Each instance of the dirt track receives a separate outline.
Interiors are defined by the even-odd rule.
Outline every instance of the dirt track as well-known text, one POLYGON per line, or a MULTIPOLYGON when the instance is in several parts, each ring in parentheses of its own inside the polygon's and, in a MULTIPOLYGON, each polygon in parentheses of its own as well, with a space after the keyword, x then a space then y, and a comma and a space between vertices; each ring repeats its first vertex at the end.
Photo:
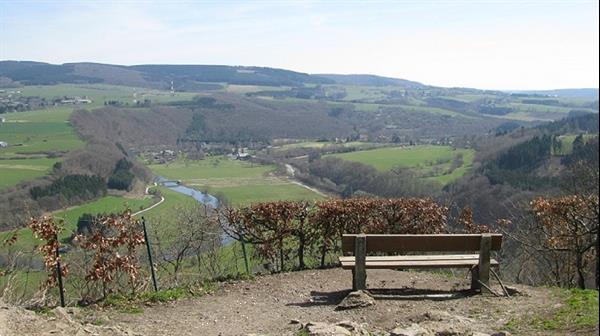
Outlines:
MULTIPOLYGON (((127 314, 112 310, 92 313, 93 319, 103 321, 99 326, 83 323, 91 321, 89 309, 77 310, 71 314, 59 309, 54 317, 45 317, 29 312, 21 314, 12 309, 0 309, 0 335, 42 335, 47 334, 88 335, 246 335, 250 333, 272 335, 296 335, 299 326, 290 324, 290 320, 328 322, 351 321, 364 324, 369 331, 389 331, 397 326, 420 321, 425 314, 438 311, 463 318, 472 330, 491 334, 500 331, 511 318, 552 308, 556 303, 551 301, 550 290, 543 288, 517 287, 529 295, 504 298, 477 295, 451 299, 435 300, 427 299, 423 300, 409 299, 377 300, 375 306, 336 312, 335 307, 347 294, 351 285, 351 272, 339 269, 313 270, 260 277, 254 280, 224 284, 212 295, 143 308, 144 312, 140 314, 127 314), (2 327, 9 331, 1 332, 2 327)), ((446 275, 423 272, 373 271, 368 272, 368 287, 381 288, 403 294, 446 293, 469 288, 469 280, 464 277, 451 277, 446 275)))

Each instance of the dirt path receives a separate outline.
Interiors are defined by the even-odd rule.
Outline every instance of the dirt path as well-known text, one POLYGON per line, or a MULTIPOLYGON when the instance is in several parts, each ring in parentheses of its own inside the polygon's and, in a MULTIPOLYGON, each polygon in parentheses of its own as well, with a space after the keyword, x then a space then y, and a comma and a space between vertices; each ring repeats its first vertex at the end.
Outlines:
POLYGON ((291 177, 290 181, 295 184, 307 189, 324 197, 326 198, 329 196, 315 188, 309 186, 305 184, 293 179, 295 176, 295 169, 292 165, 288 164, 285 164, 287 174, 291 177))
MULTIPOLYGON (((144 305, 142 314, 128 314, 115 311, 94 312, 94 319, 109 321, 104 327, 98 327, 88 324, 87 328, 96 334, 135 335, 298 335, 298 325, 290 324, 293 319, 305 323, 310 321, 327 322, 351 321, 364 325, 370 332, 391 330, 397 326, 422 321, 424 317, 438 321, 435 316, 452 316, 454 322, 444 322, 442 317, 439 323, 465 323, 469 330, 490 334, 502 330, 510 319, 556 306, 549 289, 543 288, 517 287, 528 295, 508 298, 488 297, 478 295, 444 300, 420 299, 409 299, 377 300, 374 306, 344 311, 335 310, 336 305, 345 297, 351 284, 351 272, 338 269, 325 270, 311 270, 260 277, 254 280, 223 284, 215 294, 148 307, 144 305)), ((369 271, 369 288, 397 289, 405 293, 428 293, 453 292, 470 287, 468 279, 424 272, 404 272, 381 270, 369 271)), ((10 329, 20 332, 6 335, 38 335, 44 323, 27 320, 23 323, 13 322, 8 324, 10 329)), ((55 334, 74 334, 82 329, 58 329, 57 319, 45 322, 54 325, 44 330, 56 329, 55 334)))
POLYGON ((161 196, 161 197, 160 201, 147 208, 144 209, 136 212, 131 215, 134 216, 135 216, 145 212, 154 208, 158 206, 164 202, 165 200, 164 196, 161 196))

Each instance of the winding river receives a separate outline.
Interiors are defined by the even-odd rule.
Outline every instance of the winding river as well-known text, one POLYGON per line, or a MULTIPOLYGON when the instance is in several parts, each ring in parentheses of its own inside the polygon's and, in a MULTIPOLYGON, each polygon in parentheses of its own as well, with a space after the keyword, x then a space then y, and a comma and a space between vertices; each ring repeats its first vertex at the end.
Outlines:
POLYGON ((174 191, 191 197, 201 203, 209 205, 215 208, 218 206, 219 202, 217 198, 212 195, 181 185, 175 181, 169 180, 163 177, 158 177, 156 181, 159 184, 169 189, 174 191))

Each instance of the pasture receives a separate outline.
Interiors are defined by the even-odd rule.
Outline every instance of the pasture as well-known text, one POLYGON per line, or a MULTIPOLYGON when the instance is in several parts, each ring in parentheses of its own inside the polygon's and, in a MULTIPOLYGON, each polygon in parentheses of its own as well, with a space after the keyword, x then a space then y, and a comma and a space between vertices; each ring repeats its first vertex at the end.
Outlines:
POLYGON ((198 161, 180 160, 169 164, 148 166, 154 173, 169 179, 180 180, 184 184, 196 189, 209 192, 216 195, 223 196, 234 205, 246 204, 254 202, 280 200, 317 199, 321 196, 284 178, 274 175, 275 166, 267 165, 258 165, 253 163, 230 159, 223 156, 217 156, 198 161))
POLYGON ((381 171, 387 171, 397 167, 406 168, 412 168, 424 178, 432 179, 444 185, 453 181, 465 174, 471 167, 474 155, 474 151, 470 149, 454 149, 449 146, 419 145, 420 146, 402 147, 389 147, 377 149, 337 154, 332 154, 327 156, 337 157, 345 160, 357 162, 370 165, 381 171), (461 164, 451 171, 448 171, 455 159, 461 164))
POLYGON ((105 101, 114 100, 135 105, 134 100, 142 101, 145 99, 149 99, 154 102, 166 102, 186 100, 193 98, 196 94, 192 92, 176 92, 172 95, 169 91, 113 85, 101 84, 57 84, 59 85, 41 86, 26 86, 20 89, 22 96, 36 96, 42 98, 50 99, 64 97, 86 97, 93 102, 89 104, 76 105, 75 108, 90 108, 103 106, 105 101))
POLYGON ((38 159, 24 159, 0 160, 0 174, 2 177, 0 180, 0 190, 17 184, 22 181, 46 175, 50 171, 52 167, 59 159, 40 158, 38 159))

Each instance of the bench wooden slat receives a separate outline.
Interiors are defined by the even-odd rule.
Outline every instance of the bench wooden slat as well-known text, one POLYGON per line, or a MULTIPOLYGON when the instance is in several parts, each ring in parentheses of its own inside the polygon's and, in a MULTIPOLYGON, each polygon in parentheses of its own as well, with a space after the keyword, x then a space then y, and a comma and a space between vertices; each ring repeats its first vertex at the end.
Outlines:
MULTIPOLYGON (((369 234, 366 248, 368 253, 373 252, 384 252, 388 253, 397 252, 422 252, 426 251, 433 252, 456 252, 479 251, 481 246, 481 234, 443 234, 415 235, 409 234, 405 235, 397 234, 369 234)), ((342 251, 345 253, 354 252, 356 234, 344 234, 342 238, 342 251)), ((501 250, 502 234, 491 234, 491 250, 501 250)))
MULTIPOLYGON (((367 256, 366 265, 366 269, 387 269, 410 268, 469 268, 478 265, 479 259, 450 260, 408 260, 386 261, 377 261, 371 260, 367 256)), ((354 260, 342 261, 342 268, 347 269, 353 269, 355 265, 354 260)), ((491 266, 498 266, 499 264, 497 260, 491 258, 490 263, 491 266)))
MULTIPOLYGON (((412 260, 416 261, 425 260, 454 260, 473 259, 478 260, 479 256, 478 254, 467 254, 453 255, 447 254, 449 255, 412 255, 390 256, 368 256, 367 259, 371 261, 384 261, 405 260, 407 261, 412 260)), ((339 259, 340 262, 349 261, 353 261, 355 256, 340 256, 339 259)))

